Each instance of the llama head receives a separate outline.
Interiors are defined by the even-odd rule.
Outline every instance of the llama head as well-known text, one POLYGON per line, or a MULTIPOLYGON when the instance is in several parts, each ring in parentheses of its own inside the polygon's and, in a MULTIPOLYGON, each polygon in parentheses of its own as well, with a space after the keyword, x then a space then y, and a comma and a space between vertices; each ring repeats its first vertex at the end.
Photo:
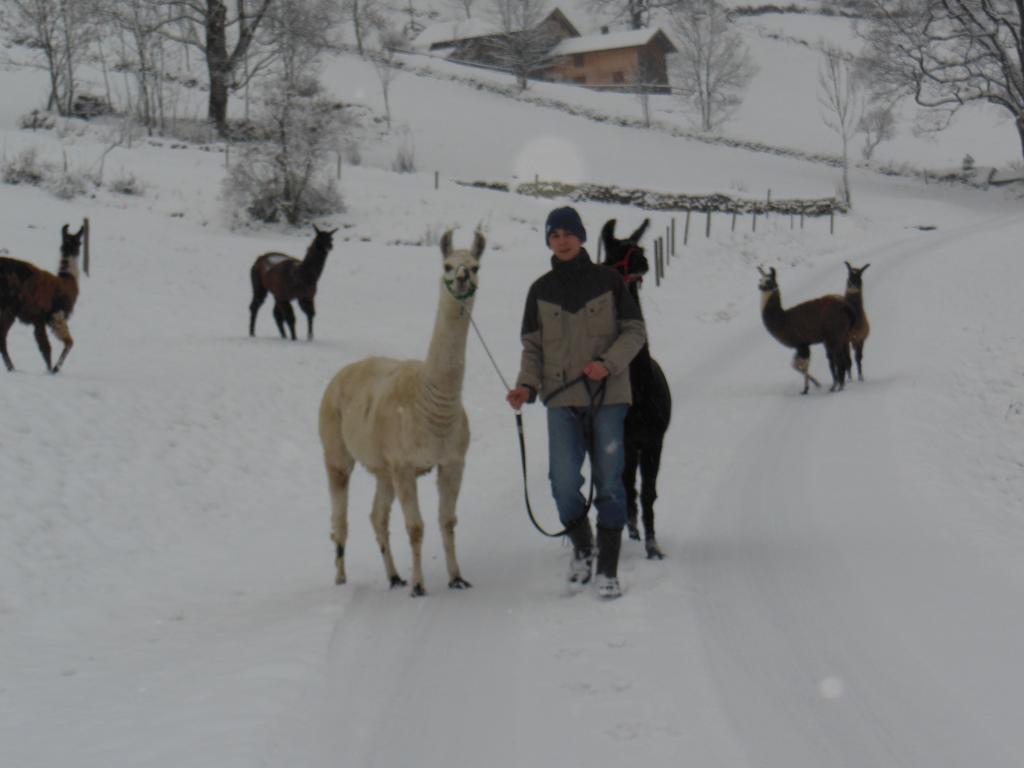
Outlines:
POLYGON ((617 239, 614 234, 616 219, 609 219, 602 229, 601 236, 605 251, 605 264, 614 268, 620 273, 627 282, 642 281, 642 277, 649 269, 649 264, 644 254, 644 249, 638 243, 651 222, 647 219, 627 238, 623 240, 617 239))
POLYGON ((456 249, 452 248, 453 230, 447 230, 441 238, 440 247, 444 261, 443 282, 449 293, 458 301, 468 300, 475 294, 478 284, 479 261, 486 245, 485 236, 477 229, 471 249, 456 249))
POLYGON ((769 272, 765 272, 759 265, 758 270, 761 276, 758 286, 761 292, 766 295, 778 290, 778 285, 776 279, 776 271, 774 267, 771 267, 769 272))
POLYGON ((849 262, 844 262, 848 270, 847 289, 854 292, 862 290, 862 274, 871 264, 866 264, 861 268, 852 267, 849 262))
POLYGON ((330 252, 333 247, 333 234, 337 232, 337 228, 330 230, 321 230, 315 225, 313 225, 315 236, 310 248, 326 254, 330 252))
POLYGON ((84 224, 77 233, 73 234, 69 233, 69 225, 65 224, 62 228, 62 239, 61 252, 62 258, 73 258, 79 255, 84 232, 84 224))

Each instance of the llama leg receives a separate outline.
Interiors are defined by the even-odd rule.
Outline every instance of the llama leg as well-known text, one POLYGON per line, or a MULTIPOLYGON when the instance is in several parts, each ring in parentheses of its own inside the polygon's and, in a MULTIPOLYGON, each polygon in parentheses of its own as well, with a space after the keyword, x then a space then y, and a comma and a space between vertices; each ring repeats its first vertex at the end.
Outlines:
POLYGON ((627 508, 627 525, 630 539, 640 541, 640 536, 638 525, 638 496, 636 488, 637 472, 640 457, 638 446, 627 438, 625 450, 625 463, 623 475, 623 482, 626 494, 627 508))
POLYGON ((404 517, 412 551, 412 587, 411 594, 415 597, 425 595, 422 570, 422 543, 424 531, 424 525, 419 506, 416 484, 416 473, 413 467, 403 466, 392 469, 392 477, 396 492, 404 517))
POLYGON ((315 308, 313 299, 300 299, 299 302, 300 307, 307 317, 308 329, 307 340, 313 340, 313 319, 315 315, 315 308))
POLYGON ((804 389, 800 394, 807 394, 811 382, 818 388, 820 388, 820 382, 809 373, 810 351, 809 346, 803 346, 797 349, 792 362, 792 367, 804 377, 804 389))
POLYGON ((449 578, 449 588, 462 589, 472 587, 470 583, 462 578, 456 558, 454 530, 457 523, 456 505, 465 465, 461 462, 438 466, 439 519, 449 578))
POLYGON ((40 351, 44 359, 46 366, 48 372, 53 371, 51 360, 51 347, 47 336, 45 324, 41 322, 36 322, 34 328, 34 334, 40 351))
POLYGON ((349 461, 344 467, 333 466, 325 460, 331 504, 331 539, 335 544, 335 558, 336 572, 335 583, 340 585, 346 583, 345 559, 345 548, 348 531, 347 515, 348 509, 348 486, 354 464, 349 461))
POLYGON ((56 364, 53 368, 53 373, 57 373, 63 364, 74 343, 66 319, 62 313, 57 313, 51 321, 51 327, 58 339, 62 341, 64 346, 56 364))
POLYGON ((295 331, 296 319, 294 311, 289 300, 286 302, 282 302, 283 316, 289 328, 292 340, 296 340, 296 329, 295 331))
POLYGON ((643 519, 645 548, 648 559, 664 559, 664 554, 660 549, 656 541, 654 519, 654 504, 657 498, 657 480, 659 472, 663 443, 662 438, 645 447, 641 454, 641 467, 642 481, 641 502, 643 510, 643 519))
POLYGON ((284 323, 286 315, 283 308, 282 302, 276 301, 273 311, 274 320, 279 330, 281 338, 287 339, 287 335, 285 330, 284 323))
POLYGON ((258 311, 266 299, 268 292, 266 288, 262 285, 262 281, 259 275, 254 271, 251 274, 253 293, 253 298, 249 306, 250 314, 249 336, 255 336, 255 324, 258 311))
MULTIPOLYGON (((855 357, 856 361, 858 380, 863 382, 862 368, 863 346, 863 340, 854 344, 855 357)), ((852 381, 852 367, 851 365, 850 373, 850 377, 852 381)))
POLYGON ((394 497, 394 487, 390 477, 385 473, 377 474, 377 482, 371 515, 371 521, 382 556, 391 588, 405 586, 407 582, 400 577, 394 562, 390 545, 389 524, 390 512, 394 497))
POLYGON ((7 349, 7 336, 10 329, 15 321, 16 317, 12 310, 4 310, 0 317, 0 350, 5 364, 8 371, 14 371, 14 366, 7 349))

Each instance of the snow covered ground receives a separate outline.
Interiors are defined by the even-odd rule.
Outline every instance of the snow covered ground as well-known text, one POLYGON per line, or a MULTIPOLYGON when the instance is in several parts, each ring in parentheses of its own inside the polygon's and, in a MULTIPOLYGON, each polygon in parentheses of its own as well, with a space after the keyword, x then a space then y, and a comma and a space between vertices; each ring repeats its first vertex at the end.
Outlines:
MULTIPOLYGON (((92 269, 70 324, 77 342, 60 376, 46 375, 29 328, 17 325, 8 338, 17 373, 0 375, 0 766, 135 767, 677 765, 767 768, 1016 766, 1024 747, 1021 717, 1024 573, 1024 361, 1018 304, 1024 217, 1013 191, 976 191, 854 173, 855 210, 830 235, 827 220, 739 220, 715 219, 708 239, 700 218, 658 288, 648 279, 642 295, 652 346, 674 389, 675 411, 663 461, 657 526, 667 560, 647 562, 639 544, 626 542, 620 572, 627 594, 609 604, 563 585, 569 549, 535 534, 523 508, 514 422, 500 381, 475 337, 469 340, 465 400, 473 435, 456 530, 461 567, 473 590, 447 591, 431 476, 424 479, 426 599, 389 590, 368 520, 373 483, 363 470, 353 478, 348 585, 334 587, 327 493, 315 423, 320 395, 336 369, 368 354, 421 357, 429 340, 440 262, 436 238, 451 225, 461 246, 480 223, 489 237, 474 315, 507 378, 516 374, 520 314, 527 286, 548 265, 540 228, 552 202, 456 186, 452 179, 568 176, 673 191, 817 197, 833 193, 836 169, 602 125, 446 82, 403 75, 392 85, 395 113, 411 127, 420 174, 387 172, 394 143, 364 148, 365 165, 342 171, 347 211, 319 223, 341 227, 319 287, 316 341, 282 342, 265 306, 254 339, 247 337, 248 267, 259 252, 303 253, 313 231, 230 231, 218 206, 224 154, 145 143, 109 155, 106 173, 135 173, 148 184, 141 198, 109 193, 62 202, 40 189, 0 185, 0 244, 15 256, 55 269, 61 224, 93 223, 92 269), (865 382, 802 397, 790 356, 760 325, 756 265, 776 267, 785 305, 844 288, 844 260, 863 265, 872 333, 866 347, 865 382)), ((94 164, 106 145, 97 131, 77 136, 15 132, 13 120, 33 102, 25 73, 4 73, 3 136, 8 156, 25 145, 79 168, 94 164)), ((556 523, 546 488, 543 410, 526 409, 532 500, 544 521, 556 523)), ((338 96, 377 104, 371 69, 345 57, 327 69, 338 96)), ((584 204, 592 247, 606 218, 632 229, 646 215, 638 209, 584 204)), ((396 509, 391 535, 400 570, 409 569, 408 546, 396 509)), ((646 246, 671 223, 658 213, 646 246)), ((812 371, 827 379, 823 352, 815 350, 812 371)))

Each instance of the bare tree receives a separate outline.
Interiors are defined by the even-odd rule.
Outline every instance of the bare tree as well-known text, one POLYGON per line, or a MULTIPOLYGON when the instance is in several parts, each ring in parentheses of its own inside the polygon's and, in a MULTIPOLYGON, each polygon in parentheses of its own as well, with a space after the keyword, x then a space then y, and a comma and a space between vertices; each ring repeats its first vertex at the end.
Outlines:
POLYGON ((472 19, 472 8, 475 3, 475 0, 449 0, 450 4, 463 12, 466 19, 472 19))
POLYGON ((493 0, 492 11, 500 32, 491 39, 488 52, 496 65, 513 73, 516 77, 520 90, 525 90, 529 84, 529 76, 542 67, 547 60, 549 52, 557 40, 555 32, 542 22, 547 18, 546 0, 493 0))
POLYGON ((36 64, 48 72, 50 82, 49 109, 56 108, 61 115, 71 115, 76 93, 76 69, 84 55, 94 31, 92 3, 85 1, 73 3, 62 0, 7 0, 5 13, 0 14, 0 23, 9 39, 19 40, 38 52, 41 60, 36 64))
POLYGON ((701 130, 709 131, 722 124, 741 103, 741 95, 758 71, 740 34, 731 28, 726 10, 714 0, 696 0, 672 11, 670 17, 671 29, 681 45, 678 53, 672 56, 673 87, 684 100, 699 111, 701 130))
POLYGON ((598 14, 612 16, 616 21, 625 20, 628 24, 630 29, 640 29, 648 27, 651 21, 652 13, 660 9, 678 9, 686 5, 686 0, 588 0, 587 6, 598 14))
POLYGON ((303 78, 310 77, 324 53, 336 46, 335 31, 341 20, 341 10, 334 0, 275 0, 267 15, 259 34, 261 56, 256 63, 250 62, 249 69, 276 67, 284 82, 299 83, 303 78))
POLYGON ((199 50, 204 55, 209 81, 208 117, 222 135, 227 129, 227 110, 230 91, 242 87, 254 74, 254 68, 249 68, 242 74, 249 52, 255 41, 257 32, 276 0, 237 0, 233 13, 229 13, 228 5, 222 0, 161 0, 172 12, 164 31, 172 39, 199 50))
POLYGON ((942 130, 961 107, 976 102, 987 102, 1001 107, 1014 117, 1022 150, 1024 154, 1024 6, 1019 0, 864 0, 871 19, 861 32, 867 42, 865 60, 874 92, 887 96, 911 96, 919 106, 928 108, 934 120, 929 129, 942 130))
POLYGON ((842 190, 844 199, 847 204, 851 203, 849 179, 849 144, 856 132, 863 113, 863 101, 856 79, 853 75, 852 66, 843 52, 831 45, 824 45, 822 49, 823 59, 819 74, 819 84, 820 88, 818 99, 823 111, 822 116, 826 125, 840 136, 842 151, 842 190))
POLYGON ((387 32, 381 36, 381 44, 379 48, 371 52, 369 56, 375 68, 381 86, 385 109, 385 117, 387 126, 390 131, 392 118, 390 100, 390 86, 399 73, 396 58, 396 49, 404 42, 400 34, 393 32, 387 32))
POLYGON ((253 143, 246 146, 241 160, 233 165, 224 182, 226 196, 236 211, 256 220, 274 222, 283 219, 293 225, 310 218, 339 210, 343 204, 329 172, 333 164, 327 160, 339 144, 343 122, 335 104, 324 98, 319 81, 307 74, 297 82, 287 82, 280 76, 264 82, 260 120, 271 136, 268 143, 253 143))
POLYGON ((161 67, 163 38, 159 32, 168 22, 168 15, 160 0, 105 0, 98 7, 99 18, 116 32, 121 41, 121 66, 131 70, 138 92, 136 107, 139 118, 150 134, 157 123, 158 106, 161 101, 159 92, 162 75, 161 67))
POLYGON ((357 49, 360 55, 365 55, 366 39, 373 30, 384 30, 387 25, 386 11, 382 0, 342 0, 341 6, 347 21, 351 22, 356 39, 357 49))
POLYGON ((865 141, 861 151, 863 159, 868 163, 872 159, 874 151, 881 142, 895 137, 896 123, 893 103, 868 109, 862 116, 857 126, 857 131, 865 135, 865 141))

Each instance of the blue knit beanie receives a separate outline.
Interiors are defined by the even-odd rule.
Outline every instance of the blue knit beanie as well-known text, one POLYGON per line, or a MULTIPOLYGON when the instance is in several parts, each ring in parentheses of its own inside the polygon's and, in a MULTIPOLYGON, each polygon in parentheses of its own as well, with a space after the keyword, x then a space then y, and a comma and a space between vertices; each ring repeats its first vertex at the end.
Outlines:
POLYGON ((545 245, 547 245, 552 231, 556 229, 562 229, 575 235, 582 242, 586 242, 586 231, 578 213, 574 208, 566 206, 552 210, 548 215, 545 227, 545 245))

